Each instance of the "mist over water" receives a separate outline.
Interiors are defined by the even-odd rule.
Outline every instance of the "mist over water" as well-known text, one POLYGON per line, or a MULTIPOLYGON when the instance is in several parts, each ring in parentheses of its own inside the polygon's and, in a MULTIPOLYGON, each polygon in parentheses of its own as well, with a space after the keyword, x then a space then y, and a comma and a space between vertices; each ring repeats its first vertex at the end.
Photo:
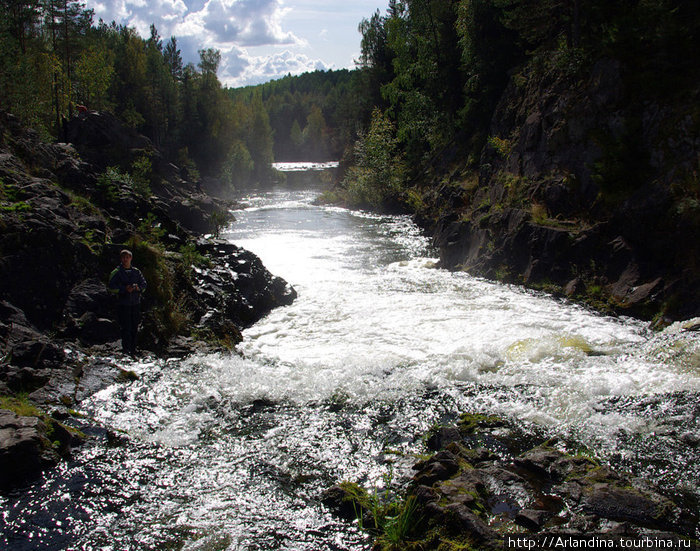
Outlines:
POLYGON ((144 361, 131 367, 142 376, 137 382, 112 386, 80 404, 81 411, 123 435, 120 443, 87 445, 24 496, 3 501, 5 529, 16 549, 230 549, 235 550, 304 549, 369 549, 368 540, 355 526, 333 518, 318 501, 322 490, 340 480, 356 480, 370 487, 384 484, 390 471, 397 486, 406 480, 417 455, 425 452, 421 438, 432 425, 471 410, 513 418, 525 428, 578 441, 612 463, 658 482, 668 491, 698 496, 700 453, 689 441, 700 432, 697 395, 700 388, 700 338, 678 325, 656 334, 640 321, 602 316, 545 295, 434 268, 436 259, 428 241, 408 217, 384 216, 313 205, 316 190, 282 188, 250 194, 225 237, 259 255, 270 271, 291 283, 300 295, 292 306, 277 309, 245 332, 240 355, 198 355, 182 361, 144 361))

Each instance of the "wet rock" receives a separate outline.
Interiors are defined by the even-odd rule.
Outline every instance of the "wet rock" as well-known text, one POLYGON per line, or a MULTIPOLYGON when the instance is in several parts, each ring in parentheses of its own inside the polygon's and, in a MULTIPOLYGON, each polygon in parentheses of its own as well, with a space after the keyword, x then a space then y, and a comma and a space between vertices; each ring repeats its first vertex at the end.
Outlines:
POLYGON ((696 447, 700 446, 700 434, 691 432, 686 432, 681 435, 681 441, 688 445, 692 447, 696 447))
POLYGON ((462 435, 456 427, 444 427, 440 426, 432 433, 431 433, 426 442, 429 449, 436 451, 441 449, 453 442, 462 442, 462 435))
MULTIPOLYGON (((530 532, 546 531, 551 534, 608 533, 623 530, 633 534, 663 530, 678 534, 693 535, 698 521, 668 498, 639 481, 631 480, 584 455, 572 455, 553 447, 563 443, 548 441, 513 457, 504 450, 517 449, 520 445, 509 441, 518 433, 501 426, 497 432, 485 422, 469 424, 471 440, 488 442, 487 448, 469 449, 461 442, 451 442, 429 459, 416 464, 412 488, 409 493, 415 497, 426 525, 440 528, 443 538, 475 542, 483 549, 498 548, 502 544, 497 533, 498 527, 512 532, 514 523, 530 532)), ((437 429, 432 434, 450 435, 451 431, 437 429)), ((467 416, 466 421, 488 418, 467 416)))
POLYGON ((458 472, 459 466, 457 457, 449 451, 444 450, 437 453, 426 461, 420 462, 413 467, 418 472, 413 479, 416 484, 430 486, 436 481, 449 479, 453 475, 458 472))
POLYGON ((585 488, 582 503, 582 510, 587 513, 593 514, 606 519, 621 521, 629 521, 639 525, 653 528, 678 529, 671 520, 678 515, 674 514, 677 508, 671 501, 658 494, 650 492, 643 492, 633 487, 622 487, 614 483, 606 482, 601 482, 585 488))
POLYGON ((551 516, 547 511, 530 509, 522 509, 515 517, 515 523, 531 531, 535 532, 541 530, 544 525, 546 520, 551 516))
POLYGON ((321 497, 321 502, 335 514, 350 521, 369 514, 369 497, 366 491, 356 484, 348 482, 342 482, 324 491, 321 497))
POLYGON ((15 343, 11 349, 11 363, 18 366, 37 368, 41 369, 46 368, 60 367, 65 359, 65 355, 62 349, 42 336, 35 340, 26 340, 15 343))
POLYGON ((21 417, 8 410, 0 410, 0 490, 7 490, 24 484, 30 480, 37 477, 43 469, 56 463, 60 457, 50 448, 45 436, 47 427, 38 417, 21 417))
POLYGON ((15 393, 24 392, 31 392, 41 387, 49 381, 51 375, 45 370, 39 370, 28 367, 23 367, 19 368, 14 366, 7 366, 1 376, 8 388, 15 393))

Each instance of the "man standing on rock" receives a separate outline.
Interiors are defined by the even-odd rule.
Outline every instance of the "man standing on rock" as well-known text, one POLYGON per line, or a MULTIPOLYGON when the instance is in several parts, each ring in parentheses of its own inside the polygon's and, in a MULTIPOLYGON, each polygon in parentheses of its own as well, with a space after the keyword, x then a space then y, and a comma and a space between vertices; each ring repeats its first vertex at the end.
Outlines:
POLYGON ((114 293, 118 293, 118 317, 121 328, 122 351, 134 358, 136 352, 137 331, 140 320, 140 306, 141 292, 146 289, 146 281, 140 270, 132 266, 132 252, 124 248, 120 253, 121 265, 114 269, 110 275, 108 286, 114 293))

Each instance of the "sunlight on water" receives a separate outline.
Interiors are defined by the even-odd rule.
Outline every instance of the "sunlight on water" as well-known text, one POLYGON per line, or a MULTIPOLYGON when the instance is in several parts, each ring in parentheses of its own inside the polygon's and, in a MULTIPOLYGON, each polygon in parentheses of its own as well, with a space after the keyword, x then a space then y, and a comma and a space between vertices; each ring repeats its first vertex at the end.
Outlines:
POLYGON ((19 518, 39 518, 45 506, 63 523, 62 533, 35 533, 54 550, 70 544, 80 549, 368 549, 366 538, 354 527, 331 516, 318 502, 322 490, 343 479, 379 485, 391 462, 398 478, 408 475, 416 454, 423 453, 422 435, 435 423, 467 410, 501 414, 551 434, 574 438, 621 466, 667 486, 696 493, 700 459, 697 448, 683 444, 683 434, 699 434, 697 395, 700 388, 700 335, 677 325, 655 335, 640 321, 602 316, 542 294, 434 268, 436 260, 427 240, 407 217, 385 216, 312 205, 316 192, 279 189, 246 196, 226 237, 259 255, 270 271, 287 279, 299 293, 293 305, 277 309, 245 332, 240 354, 197 355, 182 361, 143 361, 130 367, 140 374, 140 380, 108 387, 80 405, 82 411, 115 430, 121 440, 113 446, 87 446, 15 507, 15 531, 27 530, 19 518), (388 448, 405 452, 405 456, 385 455, 388 448))

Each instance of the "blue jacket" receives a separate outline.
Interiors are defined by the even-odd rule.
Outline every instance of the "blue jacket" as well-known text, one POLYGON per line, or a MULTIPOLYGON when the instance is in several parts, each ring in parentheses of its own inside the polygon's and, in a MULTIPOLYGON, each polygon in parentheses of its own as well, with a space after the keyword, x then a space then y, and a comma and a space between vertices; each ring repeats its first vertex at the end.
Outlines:
POLYGON ((146 282, 141 272, 137 268, 133 267, 128 270, 120 265, 111 272, 108 285, 109 289, 118 294, 120 305, 135 305, 140 303, 140 298, 141 294, 146 288, 146 282), (139 285, 139 290, 129 293, 126 288, 133 284, 139 285))

